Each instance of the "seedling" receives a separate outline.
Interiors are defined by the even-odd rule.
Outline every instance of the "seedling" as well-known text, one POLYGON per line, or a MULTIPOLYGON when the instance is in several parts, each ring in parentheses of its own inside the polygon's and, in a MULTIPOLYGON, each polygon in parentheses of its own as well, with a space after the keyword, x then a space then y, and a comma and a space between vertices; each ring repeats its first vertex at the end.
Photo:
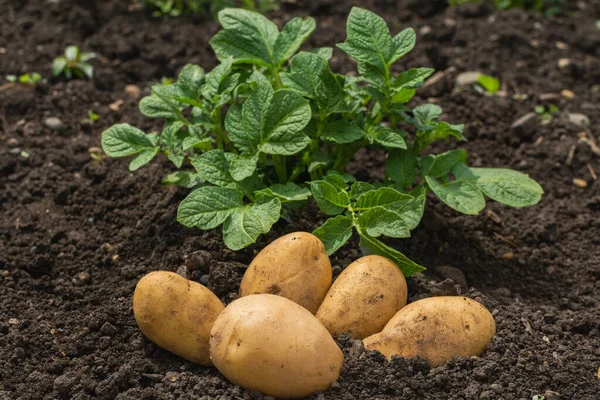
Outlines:
POLYGON ((144 115, 166 121, 161 133, 147 133, 127 124, 117 124, 103 133, 102 144, 105 153, 112 157, 135 156, 128 167, 133 171, 147 164, 159 153, 166 154, 178 170, 189 165, 195 170, 182 170, 168 176, 164 182, 194 189, 179 206, 177 219, 182 225, 208 230, 223 225, 224 244, 232 250, 239 250, 253 243, 281 218, 290 219, 289 209, 306 205, 312 195, 323 213, 331 217, 313 233, 321 238, 330 255, 342 247, 356 230, 363 252, 382 255, 394 260, 407 276, 425 269, 383 242, 380 237, 406 238, 420 223, 428 193, 432 193, 449 206, 462 213, 475 215, 485 207, 485 196, 515 208, 537 204, 543 192, 542 188, 525 174, 506 169, 468 168, 466 150, 458 149, 439 154, 423 155, 424 150, 436 141, 465 140, 462 126, 443 121, 441 108, 432 104, 407 106, 415 92, 434 71, 429 68, 413 68, 398 74, 391 73, 391 66, 415 46, 416 33, 409 27, 392 37, 383 19, 365 9, 353 8, 347 22, 348 39, 337 47, 358 61, 358 77, 338 75, 330 69, 331 48, 297 52, 316 27, 313 18, 293 18, 282 30, 261 14, 240 9, 225 9, 218 14, 223 29, 209 41, 221 64, 208 73, 196 65, 185 65, 174 84, 153 86, 151 95, 140 100, 140 110, 144 115), (346 172, 346 164, 364 147, 384 150, 387 155, 385 180, 376 183, 358 182, 346 172))
POLYGON ((53 75, 56 77, 63 75, 68 79, 75 77, 82 78, 86 77, 90 80, 93 76, 93 66, 88 62, 96 57, 95 53, 82 53, 78 46, 68 46, 65 50, 64 56, 57 57, 53 63, 53 75))
POLYGON ((99 120, 100 116, 97 114, 92 110, 88 110, 88 118, 89 120, 92 124, 99 120))
POLYGON ((539 116, 542 124, 544 125, 548 124, 552 121, 553 117, 553 114, 559 112, 559 108, 555 105, 553 104, 548 107, 543 106, 541 105, 535 106, 534 110, 539 116))
POLYGON ((26 73, 24 74, 19 76, 13 75, 8 75, 6 76, 6 80, 10 82, 16 83, 16 82, 27 85, 34 86, 41 80, 41 75, 38 73, 26 73))

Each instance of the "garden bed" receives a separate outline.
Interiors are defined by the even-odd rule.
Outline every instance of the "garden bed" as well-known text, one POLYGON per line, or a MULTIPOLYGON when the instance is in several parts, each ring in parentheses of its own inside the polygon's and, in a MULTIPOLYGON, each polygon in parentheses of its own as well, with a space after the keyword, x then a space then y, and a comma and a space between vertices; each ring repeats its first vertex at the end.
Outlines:
MULTIPOLYGON (((97 54, 94 80, 51 80, 32 89, 4 87, 0 95, 0 399, 105 399, 264 398, 228 383, 214 368, 198 367, 160 349, 145 339, 133 319, 131 299, 136 282, 146 273, 159 269, 177 271, 197 281, 208 281, 207 286, 227 303, 235 298, 241 276, 256 252, 282 233, 314 230, 325 218, 315 205, 293 216, 292 223, 281 221, 252 247, 236 253, 224 248, 220 231, 205 232, 185 228, 176 222, 176 208, 187 192, 160 184, 172 167, 166 159, 129 174, 125 161, 91 159, 88 149, 99 146, 101 132, 115 123, 127 122, 149 131, 160 128, 138 112, 135 91, 125 85, 136 85, 147 95, 151 83, 174 76, 184 64, 195 63, 209 69, 217 62, 207 42, 219 25, 199 18, 155 19, 141 11, 130 12, 125 1, 0 2, 0 54, 0 76, 34 71, 50 77, 52 60, 70 43, 97 54), (93 125, 87 118, 90 109, 101 117, 93 125), (49 117, 62 120, 49 129, 49 117)), ((340 380, 318 399, 526 399, 546 393, 549 398, 597 400, 600 374, 600 185, 592 173, 600 173, 599 156, 578 135, 581 131, 598 139, 600 84, 600 4, 585 0, 563 16, 546 18, 519 10, 497 12, 487 6, 469 5, 455 9, 427 6, 443 2, 379 1, 354 2, 385 17, 394 32, 411 25, 417 32, 417 47, 399 63, 404 67, 428 66, 447 73, 441 80, 418 91, 412 105, 433 101, 443 107, 447 121, 465 123, 470 165, 508 167, 527 173, 542 185, 546 194, 538 206, 515 210, 491 202, 478 217, 462 216, 432 198, 422 224, 409 239, 393 243, 415 261, 429 268, 424 274, 409 278, 409 301, 433 295, 465 294, 482 300, 495 316, 498 332, 489 350, 480 358, 456 360, 432 370, 423 361, 396 359, 391 363, 348 339, 340 340, 346 357, 340 380), (506 96, 484 96, 471 87, 455 88, 455 78, 460 72, 477 70, 501 79, 506 96), (545 125, 537 115, 519 127, 510 126, 537 105, 555 105, 561 110, 545 125), (457 288, 441 266, 453 266, 464 273, 469 290, 457 288), (581 121, 569 114, 584 114, 591 122, 588 128, 577 124, 581 121), (586 180, 586 188, 575 186, 573 178, 586 180), (570 59, 570 65, 559 67, 559 59, 570 59)), ((279 24, 298 14, 317 18, 317 30, 305 47, 320 47, 345 40, 345 19, 352 1, 319 1, 286 5, 273 15, 279 24)), ((382 180, 384 160, 377 151, 362 151, 348 169, 361 181, 382 180)), ((356 239, 331 258, 336 274, 359 256, 356 239)), ((336 73, 354 70, 355 64, 337 50, 331 64, 336 73)))

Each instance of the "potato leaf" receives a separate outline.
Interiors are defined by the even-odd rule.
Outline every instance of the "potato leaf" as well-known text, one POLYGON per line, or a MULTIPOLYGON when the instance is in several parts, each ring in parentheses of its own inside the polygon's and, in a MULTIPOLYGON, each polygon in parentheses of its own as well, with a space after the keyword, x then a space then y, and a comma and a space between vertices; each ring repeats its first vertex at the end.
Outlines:
POLYGON ((341 248, 351 237, 354 225, 351 217, 339 215, 333 218, 327 219, 323 225, 322 225, 313 232, 323 243, 328 255, 331 255, 341 248))
POLYGON ((244 207, 243 198, 244 194, 240 189, 212 186, 203 186, 191 192, 180 204, 178 208, 177 219, 183 225, 189 227, 196 227, 202 229, 213 229, 220 225, 240 208, 244 207))

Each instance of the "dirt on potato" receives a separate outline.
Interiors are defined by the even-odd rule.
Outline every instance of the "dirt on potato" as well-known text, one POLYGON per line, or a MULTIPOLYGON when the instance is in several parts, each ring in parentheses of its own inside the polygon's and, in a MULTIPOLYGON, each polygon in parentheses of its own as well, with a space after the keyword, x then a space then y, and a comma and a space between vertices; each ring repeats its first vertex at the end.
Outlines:
MULTIPOLYGON (((176 210, 187 191, 161 185, 161 178, 173 170, 166 159, 129 174, 126 160, 96 160, 90 156, 100 144, 100 133, 114 123, 127 122, 149 131, 160 128, 156 122, 141 116, 136 103, 161 77, 172 77, 188 62, 210 69, 217 62, 207 42, 219 26, 200 17, 154 18, 144 11, 130 11, 128 1, 0 0, 0 399, 264 399, 262 395, 231 385, 213 368, 199 367, 158 348, 143 337, 132 314, 132 295, 137 281, 146 273, 160 269, 174 271, 205 284, 227 303, 235 299, 243 272, 256 253, 275 238, 292 231, 313 231, 325 218, 314 205, 292 215, 292 223, 281 221, 255 245, 238 253, 225 249, 219 230, 207 232, 184 228, 176 222, 176 210), (72 43, 97 54, 93 81, 51 79, 51 61, 72 43), (49 80, 32 89, 5 84, 4 75, 38 71, 49 80), (94 124, 88 120, 89 109, 100 116, 94 124)), ((331 46, 345 39, 345 19, 353 3, 384 15, 394 32, 411 25, 418 32, 416 49, 400 61, 398 68, 433 67, 442 72, 437 81, 420 90, 412 105, 433 101, 444 109, 443 118, 454 123, 466 123, 467 148, 471 165, 516 168, 539 181, 546 193, 538 206, 516 210, 492 203, 477 217, 462 216, 431 198, 422 224, 408 240, 390 242, 429 270, 408 280, 410 302, 428 296, 464 293, 485 303, 496 319, 497 335, 483 357, 457 360, 431 370, 423 360, 386 359, 345 337, 338 341, 346 357, 340 380, 328 391, 313 399, 524 399, 546 394, 546 399, 596 400, 600 395, 600 191, 599 174, 600 108, 600 3, 596 0, 569 2, 561 15, 549 18, 521 10, 499 12, 484 4, 447 8, 444 1, 386 0, 314 2, 287 1, 273 16, 279 24, 296 15, 313 15, 319 24, 307 47, 331 46), (459 73, 477 70, 502 80, 501 95, 487 96, 468 85, 459 89, 454 84, 459 73), (535 105, 559 107, 548 123, 534 113, 535 105), (574 179, 585 180, 587 187, 574 184, 574 179)), ((362 150, 348 168, 360 180, 378 181, 384 177, 382 152, 362 150)), ((331 258, 335 274, 360 256, 355 239, 331 258)), ((341 73, 357 69, 355 65, 336 49, 331 68, 341 73)), ((455 146, 441 143, 436 150, 455 146)))

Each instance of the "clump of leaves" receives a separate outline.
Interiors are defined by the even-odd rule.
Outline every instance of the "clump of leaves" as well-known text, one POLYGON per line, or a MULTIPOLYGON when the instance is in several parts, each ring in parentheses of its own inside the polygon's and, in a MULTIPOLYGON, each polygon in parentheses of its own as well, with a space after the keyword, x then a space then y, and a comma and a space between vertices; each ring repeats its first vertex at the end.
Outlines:
POLYGON ((547 107, 542 105, 535 106, 534 110, 538 115, 541 121, 541 123, 545 125, 550 123, 553 119, 553 115, 559 112, 559 107, 553 104, 547 107))
POLYGON ((255 242, 259 235, 267 233, 280 218, 292 219, 291 210, 304 205, 313 197, 324 214, 332 216, 314 232, 324 243, 329 254, 335 253, 356 231, 363 252, 383 255, 395 261, 407 276, 424 269, 383 241, 382 237, 405 238, 420 223, 429 191, 453 209, 466 214, 478 214, 485 206, 485 196, 516 208, 536 204, 541 198, 542 188, 524 174, 508 169, 468 168, 466 150, 456 149, 440 154, 426 154, 425 150, 436 141, 464 140, 462 126, 443 121, 441 108, 431 103, 408 107, 416 89, 435 71, 429 68, 413 68, 397 74, 391 72, 391 66, 415 46, 415 33, 410 27, 393 36, 382 18, 367 10, 353 7, 347 22, 347 40, 337 46, 358 62, 358 77, 335 74, 328 65, 334 49, 326 48, 297 52, 316 27, 313 18, 293 18, 280 31, 276 25, 261 14, 239 9, 225 9, 218 14, 223 29, 209 41, 221 63, 207 74, 200 66, 186 65, 173 85, 154 85, 151 95, 140 100, 140 110, 144 115, 166 121, 161 133, 147 133, 127 124, 117 124, 103 133, 102 146, 107 155, 114 157, 134 156, 128 168, 133 171, 148 163, 159 153, 165 154, 178 170, 165 178, 164 182, 193 189, 179 206, 177 218, 182 225, 212 230, 222 225, 225 245, 235 251, 255 242), (360 182, 346 172, 346 166, 358 151, 366 147, 386 151, 386 173, 383 182, 360 182))
POLYGON ((86 78, 91 79, 93 76, 93 66, 88 62, 96 57, 95 53, 91 53, 81 52, 78 46, 68 46, 65 50, 64 55, 56 58, 53 63, 53 75, 56 77, 63 75, 68 79, 75 77, 80 78, 86 78))
POLYGON ((42 78, 40 74, 35 72, 33 73, 26 73, 19 76, 13 75, 7 75, 6 78, 7 81, 15 83, 19 83, 32 86, 35 86, 42 78))
POLYGON ((248 10, 264 13, 278 9, 278 5, 276 0, 142 0, 140 4, 145 7, 150 7, 154 9, 153 15, 158 16, 169 16, 173 17, 185 14, 206 14, 216 16, 218 12, 228 7, 240 6, 248 10))

